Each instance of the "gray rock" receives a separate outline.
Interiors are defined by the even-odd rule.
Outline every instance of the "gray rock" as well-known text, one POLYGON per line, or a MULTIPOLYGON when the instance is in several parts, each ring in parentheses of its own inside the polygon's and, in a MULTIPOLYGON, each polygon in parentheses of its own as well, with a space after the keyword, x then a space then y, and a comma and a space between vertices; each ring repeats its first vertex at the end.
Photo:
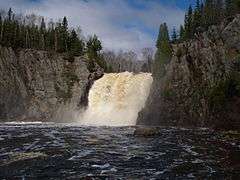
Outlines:
POLYGON ((85 98, 90 85, 97 79, 103 75, 103 70, 97 66, 95 73, 90 73, 87 67, 87 61, 81 57, 76 57, 73 62, 68 59, 63 55, 44 51, 28 50, 22 50, 18 52, 14 52, 11 48, 0 47, 0 119, 5 121, 10 120, 35 120, 48 121, 57 118, 59 121, 62 117, 56 116, 60 110, 72 108, 70 110, 80 109, 83 101, 87 101, 85 98))
POLYGON ((134 136, 145 137, 151 137, 156 136, 160 134, 160 129, 156 127, 144 127, 138 126, 134 131, 134 136))
MULTIPOLYGON (((228 128, 240 128, 240 111, 239 107, 240 97, 224 97, 227 105, 220 111, 215 111, 214 108, 219 105, 221 106, 221 103, 217 104, 217 100, 212 103, 211 98, 217 98, 222 95, 213 94, 214 90, 229 79, 233 73, 237 74, 237 77, 240 77, 239 59, 240 55, 240 15, 238 15, 232 22, 210 27, 208 31, 200 34, 193 40, 173 46, 174 55, 166 68, 166 76, 160 80, 155 79, 145 108, 139 113, 138 124, 151 125, 187 126, 204 126, 213 127, 220 126, 228 128)), ((217 93, 225 92, 221 89, 214 92, 217 93)))

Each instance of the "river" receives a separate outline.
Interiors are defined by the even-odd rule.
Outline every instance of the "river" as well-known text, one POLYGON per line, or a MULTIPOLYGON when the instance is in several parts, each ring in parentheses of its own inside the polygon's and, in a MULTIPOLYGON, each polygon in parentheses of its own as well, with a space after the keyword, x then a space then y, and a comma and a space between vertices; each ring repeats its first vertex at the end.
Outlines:
POLYGON ((75 124, 65 124, 43 123, 8 123, 0 124, 0 179, 108 179, 209 179, 240 179, 240 144, 238 135, 233 132, 229 133, 218 132, 207 129, 193 129, 169 128, 159 127, 155 136, 146 137, 133 135, 136 127, 82 127, 75 124))

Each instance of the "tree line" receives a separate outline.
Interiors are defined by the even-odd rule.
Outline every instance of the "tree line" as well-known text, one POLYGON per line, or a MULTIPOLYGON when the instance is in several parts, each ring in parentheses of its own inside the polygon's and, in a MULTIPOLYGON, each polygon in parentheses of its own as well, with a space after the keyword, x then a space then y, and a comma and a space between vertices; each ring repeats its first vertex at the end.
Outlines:
POLYGON ((209 26, 213 25, 217 25, 221 23, 222 20, 226 18, 233 17, 235 14, 240 13, 240 0, 206 0, 204 1, 196 0, 195 7, 192 7, 192 5, 190 5, 185 15, 184 25, 180 25, 179 35, 177 35, 176 30, 177 29, 173 29, 172 36, 173 43, 174 42, 178 41, 176 40, 183 41, 189 39, 194 38, 195 33, 202 32, 207 30, 209 26))
MULTIPOLYGON (((24 16, 19 14, 15 14, 11 7, 7 12, 1 9, 0 16, 0 45, 7 47, 12 47, 13 49, 17 49, 21 48, 30 49, 42 50, 53 51, 60 53, 67 53, 72 56, 77 56, 88 55, 89 59, 95 61, 104 68, 105 64, 100 54, 101 49, 102 51, 102 46, 101 42, 96 35, 91 36, 86 42, 82 36, 81 38, 81 29, 79 28, 76 29, 68 27, 68 22, 67 17, 63 17, 61 21, 55 23, 52 19, 47 23, 43 17, 33 14, 24 16)), ((93 66, 94 62, 91 61, 90 66, 93 66)))
POLYGON ((108 72, 113 72, 117 73, 127 71, 136 73, 143 72, 152 72, 152 67, 154 51, 152 48, 143 48, 141 51, 140 56, 133 51, 125 51, 121 50, 117 52, 112 51, 108 50, 104 51, 103 54, 104 60, 106 61, 108 68, 108 72))

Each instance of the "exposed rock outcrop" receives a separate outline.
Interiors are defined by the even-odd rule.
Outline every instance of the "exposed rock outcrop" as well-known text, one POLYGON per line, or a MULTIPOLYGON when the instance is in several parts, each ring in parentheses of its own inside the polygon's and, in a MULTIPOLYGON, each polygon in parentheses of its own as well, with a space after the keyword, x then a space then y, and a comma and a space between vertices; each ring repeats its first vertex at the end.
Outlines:
POLYGON ((79 109, 81 105, 86 105, 87 100, 86 100, 89 89, 94 80, 100 78, 103 74, 103 70, 98 67, 94 73, 90 73, 87 67, 87 63, 85 59, 81 57, 76 57, 72 59, 64 55, 44 51, 28 50, 21 50, 16 52, 9 48, 0 47, 0 119, 4 121, 13 120, 36 120, 47 121, 57 117, 56 121, 62 118, 56 115, 60 108, 61 109, 69 108, 74 109, 79 109))
POLYGON ((229 22, 225 21, 219 26, 211 26, 207 32, 196 34, 196 39, 173 46, 173 56, 170 63, 166 66, 166 76, 159 81, 155 78, 151 92, 145 109, 139 113, 138 124, 182 126, 203 126, 219 128, 240 129, 240 14, 229 22))
POLYGON ((135 130, 134 131, 133 135, 139 137, 153 137, 161 134, 160 131, 161 133, 161 129, 157 127, 145 127, 137 126, 135 130))

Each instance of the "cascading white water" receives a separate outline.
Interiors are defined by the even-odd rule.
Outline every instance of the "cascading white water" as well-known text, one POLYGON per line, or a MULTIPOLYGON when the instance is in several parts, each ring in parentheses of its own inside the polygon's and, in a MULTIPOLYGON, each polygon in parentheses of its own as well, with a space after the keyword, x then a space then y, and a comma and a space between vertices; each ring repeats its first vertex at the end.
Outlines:
POLYGON ((135 74, 127 72, 121 73, 112 73, 106 74, 100 79, 95 82, 90 91, 88 99, 89 101, 88 109, 79 117, 80 124, 85 125, 111 126, 127 126, 136 125, 136 120, 139 112, 144 106, 150 91, 150 88, 153 80, 150 73, 143 73, 135 74))

